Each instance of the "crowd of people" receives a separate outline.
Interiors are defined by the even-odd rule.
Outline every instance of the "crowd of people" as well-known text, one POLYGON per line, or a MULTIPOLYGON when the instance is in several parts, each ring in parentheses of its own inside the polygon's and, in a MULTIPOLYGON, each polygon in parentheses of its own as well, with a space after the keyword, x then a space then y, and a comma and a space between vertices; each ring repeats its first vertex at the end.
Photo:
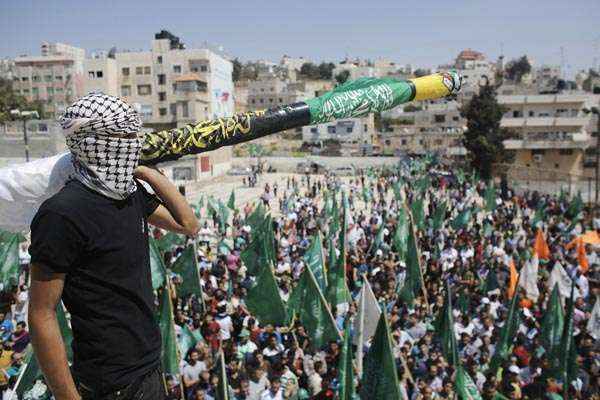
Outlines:
MULTIPOLYGON (((352 299, 346 308, 331 308, 340 332, 346 321, 356 318, 358 293, 367 279, 389 322, 401 394, 409 400, 457 399, 455 368, 444 356, 434 321, 444 306, 446 287, 452 285, 454 327, 460 359, 483 399, 550 399, 567 394, 574 399, 600 398, 599 322, 591 316, 600 293, 600 249, 588 244, 585 249, 589 268, 583 273, 576 250, 567 245, 586 231, 600 229, 600 220, 585 209, 579 216, 566 216, 573 197, 526 192, 517 194, 504 184, 494 186, 494 208, 486 211, 485 198, 489 183, 454 173, 440 165, 433 171, 408 165, 402 168, 362 171, 353 176, 293 175, 272 185, 264 185, 264 193, 252 203, 240 204, 227 223, 199 207, 202 227, 198 237, 169 247, 164 254, 173 301, 175 330, 178 337, 190 330, 196 343, 181 354, 180 374, 165 376, 169 399, 208 400, 218 398, 219 354, 223 352, 230 400, 336 399, 341 385, 339 379, 341 343, 332 341, 321 347, 313 346, 310 333, 297 321, 284 327, 265 324, 247 308, 245 298, 253 280, 239 255, 250 242, 253 232, 246 219, 260 203, 272 214, 276 253, 274 272, 282 300, 286 302, 306 265, 304 255, 317 231, 325 238, 336 237, 326 211, 326 200, 344 190, 348 198, 346 281, 352 299), (553 373, 554 362, 541 339, 542 319, 548 311, 552 270, 561 267, 575 283, 573 325, 577 372, 570 383, 553 373), (510 302, 506 289, 511 278, 508 259, 521 271, 532 258, 532 247, 539 229, 543 231, 551 256, 540 264, 536 282, 539 295, 535 296, 519 284, 519 323, 508 354, 498 370, 490 370, 490 363, 500 339, 500 330, 507 321, 510 302), (407 265, 395 250, 394 235, 398 226, 398 210, 417 201, 423 202, 424 220, 417 232, 423 287, 410 305, 399 296, 407 274, 407 265), (192 241, 197 240, 197 259, 203 294, 202 301, 176 294, 182 279, 169 269, 192 241), (474 209, 467 223, 459 227, 451 223, 463 210, 474 209), (441 228, 433 223, 435 211, 443 201, 447 204, 441 228), (426 176, 427 187, 418 188, 415 181, 426 176), (381 231, 383 240, 373 252, 373 245, 381 231), (495 281, 495 287, 485 283, 495 281)), ((6 304, 12 304, 6 317, 0 314, 3 346, 0 356, 0 387, 5 388, 16 379, 29 338, 23 306, 27 300, 25 284, 12 291, 5 290, 6 304)), ((357 393, 362 380, 355 374, 357 393)), ((156 229, 154 236, 159 241, 163 233, 156 229)))

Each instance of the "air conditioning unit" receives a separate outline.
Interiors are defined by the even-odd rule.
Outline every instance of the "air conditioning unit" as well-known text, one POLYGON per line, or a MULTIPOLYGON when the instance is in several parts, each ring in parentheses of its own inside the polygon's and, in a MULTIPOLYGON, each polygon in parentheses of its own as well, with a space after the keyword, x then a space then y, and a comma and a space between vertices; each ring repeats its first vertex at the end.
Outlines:
POLYGON ((539 163, 541 163, 543 159, 543 155, 541 154, 536 154, 532 156, 534 157, 533 158, 534 162, 539 163))

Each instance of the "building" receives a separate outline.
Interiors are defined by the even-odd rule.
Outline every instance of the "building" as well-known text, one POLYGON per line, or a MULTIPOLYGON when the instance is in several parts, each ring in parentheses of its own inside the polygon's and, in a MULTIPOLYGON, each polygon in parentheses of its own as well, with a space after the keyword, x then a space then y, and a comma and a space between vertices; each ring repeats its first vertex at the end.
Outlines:
POLYGON ((84 94, 84 70, 85 50, 60 43, 51 44, 44 42, 41 46, 41 56, 22 56, 14 59, 13 90, 22 95, 29 101, 41 101, 44 105, 44 111, 51 116, 56 116, 63 112, 65 107, 84 94))
POLYGON ((187 49, 179 38, 166 31, 156 34, 149 51, 115 52, 119 95, 139 109, 145 123, 157 126, 172 126, 176 125, 178 109, 184 114, 187 106, 189 120, 197 120, 208 118, 216 118, 233 114, 234 110, 232 72, 232 63, 223 56, 208 49, 187 49), (190 86, 197 88, 194 99, 189 98, 190 86), (204 108, 198 107, 198 102, 205 103, 204 108), (193 74, 192 82, 186 79, 193 74), (182 95, 183 90, 186 94, 182 95))
POLYGON ((13 79, 14 73, 14 60, 10 59, 0 59, 0 79, 11 80, 13 79))
POLYGON ((369 116, 361 118, 351 118, 341 119, 322 124, 302 127, 302 139, 304 143, 317 144, 323 144, 323 142, 330 140, 338 141, 343 145, 354 145, 354 150, 357 150, 359 145, 368 144, 372 144, 373 140, 372 136, 375 132, 373 115, 371 113, 369 116))
MULTIPOLYGON (((61 152, 67 151, 65 140, 62 129, 55 120, 26 120, 29 160, 40 158, 49 157, 61 152)), ((0 167, 10 164, 15 163, 25 162, 25 148, 23 125, 23 121, 10 121, 0 125, 0 167)))
POLYGON ((467 101, 475 94, 479 92, 479 85, 488 82, 494 85, 495 79, 496 63, 493 63, 486 59, 485 54, 469 49, 460 52, 455 59, 454 68, 463 77, 462 88, 458 96, 461 101, 467 101))
POLYGON ((515 151, 515 164, 526 167, 565 172, 576 175, 582 175, 584 167, 584 157, 585 151, 592 143, 591 131, 593 130, 591 115, 584 113, 583 109, 598 105, 599 96, 583 94, 566 94, 550 95, 510 96, 498 96, 498 102, 508 108, 501 122, 502 127, 511 129, 516 137, 504 142, 506 149, 515 151))
POLYGON ((104 56, 97 56, 99 57, 88 58, 84 60, 84 67, 83 94, 98 91, 109 95, 120 96, 117 69, 117 64, 115 58, 104 56))

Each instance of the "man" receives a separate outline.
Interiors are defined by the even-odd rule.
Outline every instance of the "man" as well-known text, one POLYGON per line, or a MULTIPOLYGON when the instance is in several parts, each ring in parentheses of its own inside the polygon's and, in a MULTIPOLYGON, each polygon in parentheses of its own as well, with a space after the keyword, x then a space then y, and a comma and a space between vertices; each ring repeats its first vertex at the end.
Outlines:
POLYGON ((283 392, 279 378, 274 378, 270 380, 270 387, 261 394, 260 400, 284 400, 283 392))
POLYGON ((202 371, 207 370, 206 364, 202 361, 199 360, 199 352, 195 349, 191 349, 189 356, 189 362, 183 367, 182 371, 182 375, 183 383, 187 393, 191 393, 196 385, 199 381, 199 377, 202 371))
POLYGON ((39 364, 56 399, 118 398, 127 399, 142 395, 146 399, 164 399, 164 388, 159 369, 161 348, 160 332, 156 320, 149 262, 148 235, 148 222, 158 227, 191 236, 197 233, 198 223, 191 208, 173 185, 157 171, 146 167, 137 167, 142 143, 138 136, 142 124, 138 115, 132 107, 115 97, 94 93, 82 98, 67 109, 61 120, 74 167, 74 177, 60 191, 41 206, 32 222, 30 252, 32 259, 29 317, 31 338, 39 364), (61 299, 70 313, 73 332, 73 376, 70 371, 55 312, 61 299), (148 183, 161 200, 146 192, 139 180, 148 183))

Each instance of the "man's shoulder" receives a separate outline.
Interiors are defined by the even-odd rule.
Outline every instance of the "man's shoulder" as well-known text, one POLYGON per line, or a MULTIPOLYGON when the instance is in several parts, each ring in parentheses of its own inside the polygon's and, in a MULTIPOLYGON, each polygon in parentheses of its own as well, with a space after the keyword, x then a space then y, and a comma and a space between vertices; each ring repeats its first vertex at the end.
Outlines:
POLYGON ((82 204, 86 204, 86 193, 81 186, 83 185, 76 181, 69 181, 61 190, 43 202, 38 211, 38 213, 48 212, 52 212, 63 215, 68 215, 74 210, 78 210, 82 204))

